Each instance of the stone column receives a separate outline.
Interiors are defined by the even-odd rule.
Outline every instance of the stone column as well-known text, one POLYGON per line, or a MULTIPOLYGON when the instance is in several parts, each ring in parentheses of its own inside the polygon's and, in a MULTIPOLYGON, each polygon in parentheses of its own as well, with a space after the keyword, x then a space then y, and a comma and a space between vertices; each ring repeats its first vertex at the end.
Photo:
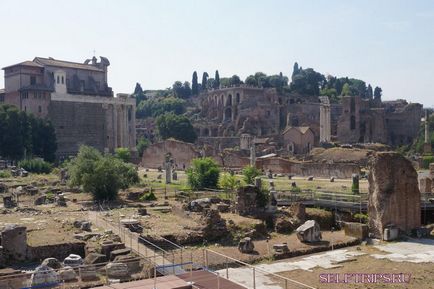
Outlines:
POLYGON ((112 107, 113 121, 113 136, 112 134, 113 151, 117 148, 118 142, 118 118, 117 109, 117 105, 114 104, 112 107))
POLYGON ((255 167, 256 163, 256 150, 254 140, 251 144, 250 149, 250 165, 253 167, 255 167))
POLYGON ((429 131, 429 119, 428 110, 425 110, 425 136, 423 148, 423 152, 426 154, 430 154, 432 151, 430 138, 429 131))
POLYGON ((331 113, 329 98, 326 96, 320 96, 320 102, 321 100, 320 109, 320 142, 326 142, 324 143, 330 142, 331 138, 331 122, 330 111, 331 113))

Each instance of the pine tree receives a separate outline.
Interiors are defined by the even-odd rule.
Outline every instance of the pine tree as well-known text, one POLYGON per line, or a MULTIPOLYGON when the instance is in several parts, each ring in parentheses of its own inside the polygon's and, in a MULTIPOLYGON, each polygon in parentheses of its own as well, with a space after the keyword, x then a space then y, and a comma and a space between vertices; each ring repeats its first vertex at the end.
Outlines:
POLYGON ((220 86, 220 79, 218 70, 216 70, 215 74, 215 78, 213 83, 213 87, 214 89, 218 89, 220 86))
POLYGON ((366 96, 368 99, 372 99, 373 97, 373 90, 371 85, 369 84, 367 88, 366 95, 366 96))
POLYGON ((195 70, 192 77, 192 86, 191 91, 192 89, 192 95, 198 95, 199 91, 198 82, 197 73, 195 70))
POLYGON ((207 90, 207 80, 209 76, 207 72, 205 72, 203 73, 202 82, 202 90, 207 90))

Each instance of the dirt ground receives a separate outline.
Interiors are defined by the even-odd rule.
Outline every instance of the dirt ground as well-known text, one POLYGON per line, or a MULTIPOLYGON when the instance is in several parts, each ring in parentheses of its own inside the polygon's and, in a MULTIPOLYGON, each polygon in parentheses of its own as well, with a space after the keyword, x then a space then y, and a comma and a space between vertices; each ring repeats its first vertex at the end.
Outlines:
POLYGON ((428 263, 393 262, 386 259, 375 259, 367 254, 378 254, 382 252, 371 246, 360 246, 361 252, 368 253, 365 255, 355 257, 355 260, 345 262, 341 264, 341 267, 331 269, 315 268, 310 272, 303 270, 297 270, 278 273, 280 275, 297 280, 304 280, 310 285, 320 289, 339 289, 343 288, 356 289, 383 289, 396 288, 419 289, 434 289, 434 263, 428 263), (388 284, 382 283, 356 284, 346 283, 348 284, 336 283, 321 283, 319 278, 320 274, 340 274, 340 276, 346 273, 393 273, 398 274, 400 273, 411 274, 410 283, 400 283, 388 284))

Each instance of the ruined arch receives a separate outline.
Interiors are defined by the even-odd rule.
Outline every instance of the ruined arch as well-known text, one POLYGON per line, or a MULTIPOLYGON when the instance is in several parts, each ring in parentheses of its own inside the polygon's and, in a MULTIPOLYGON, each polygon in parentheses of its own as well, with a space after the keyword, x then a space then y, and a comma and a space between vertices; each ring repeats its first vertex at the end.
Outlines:
POLYGON ((226 106, 232 106, 232 94, 229 94, 226 101, 226 106))
POLYGON ((239 104, 240 102, 240 93, 236 93, 236 104, 239 104))

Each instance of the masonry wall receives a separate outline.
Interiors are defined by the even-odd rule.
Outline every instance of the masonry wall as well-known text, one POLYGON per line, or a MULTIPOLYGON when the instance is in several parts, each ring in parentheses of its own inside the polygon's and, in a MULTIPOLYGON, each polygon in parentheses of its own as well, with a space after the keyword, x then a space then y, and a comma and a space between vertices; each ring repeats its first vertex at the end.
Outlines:
POLYGON ((56 258, 61 261, 65 258, 71 254, 79 255, 84 258, 85 256, 85 242, 72 242, 70 243, 65 243, 49 245, 39 246, 35 247, 27 246, 28 254, 28 259, 32 261, 40 261, 52 257, 56 258))
POLYGON ((360 167, 354 164, 340 163, 329 164, 325 163, 296 162, 292 162, 288 160, 281 158, 275 158, 257 159, 256 166, 258 168, 267 171, 270 169, 274 173, 292 174, 299 176, 309 176, 329 178, 333 176, 339 178, 350 178, 354 172, 355 173, 360 174, 360 167))
POLYGON ((168 140, 153 144, 146 149, 143 154, 142 159, 141 165, 147 168, 154 168, 163 167, 165 160, 166 153, 170 153, 173 160, 176 165, 180 168, 184 166, 189 167, 193 158, 200 157, 200 153, 194 149, 194 145, 192 144, 174 140, 168 140))
POLYGON ((106 134, 105 119, 105 112, 101 104, 95 103, 67 102, 59 101, 51 101, 49 108, 49 117, 54 126, 56 133, 58 147, 57 154, 60 156, 73 155, 78 152, 80 145, 89 145, 101 151, 104 151, 106 134))

